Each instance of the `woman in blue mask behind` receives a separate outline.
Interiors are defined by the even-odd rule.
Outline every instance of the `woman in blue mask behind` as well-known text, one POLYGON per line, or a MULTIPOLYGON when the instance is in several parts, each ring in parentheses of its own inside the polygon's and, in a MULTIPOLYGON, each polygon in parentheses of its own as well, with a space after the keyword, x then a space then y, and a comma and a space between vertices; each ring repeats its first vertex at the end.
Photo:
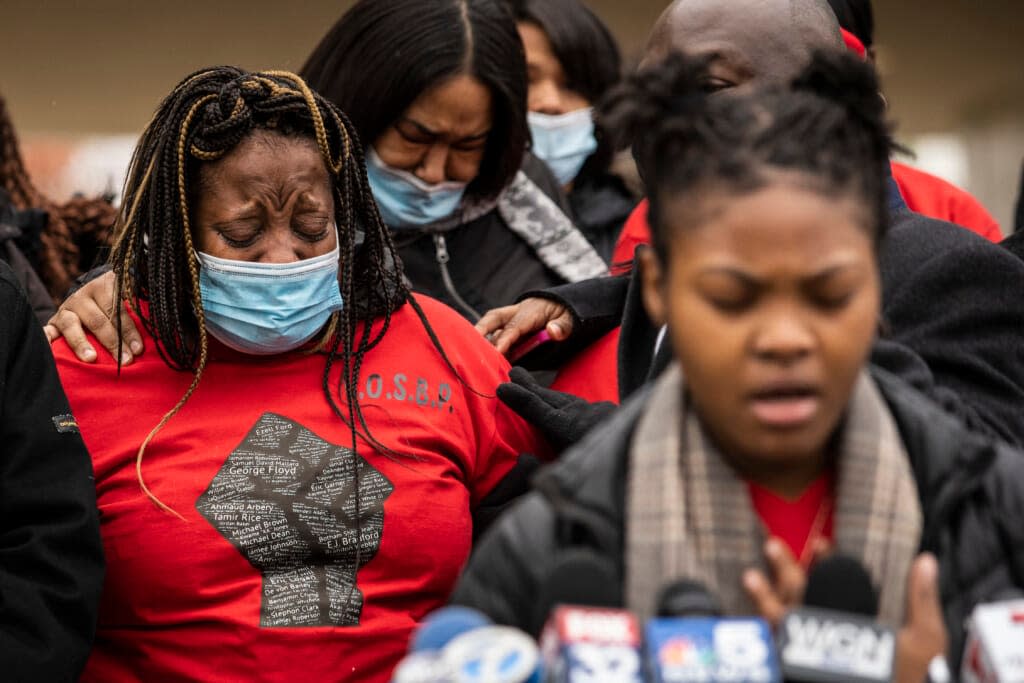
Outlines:
POLYGON ((499 486, 520 464, 519 453, 539 451, 533 432, 492 394, 507 377, 508 364, 451 308, 408 291, 391 238, 372 200, 359 141, 346 117, 293 74, 218 67, 191 74, 166 97, 140 140, 128 177, 111 260, 117 283, 115 299, 151 350, 127 366, 104 355, 93 364, 80 363, 64 339, 52 346, 73 413, 92 458, 108 570, 95 645, 83 681, 144 680, 386 681, 418 618, 443 604, 478 532, 516 487, 499 486))
MULTIPOLYGON (((546 162, 566 192, 575 222, 606 260, 610 259, 621 228, 638 200, 622 177, 610 169, 614 160, 612 146, 594 119, 594 106, 621 77, 621 58, 615 41, 608 29, 589 7, 578 0, 512 0, 518 30, 525 48, 528 74, 528 119, 533 140, 532 153, 546 162)), ((636 178, 631 159, 624 158, 626 175, 636 178)))
POLYGON ((502 0, 361 0, 338 21, 311 54, 301 73, 311 86, 345 111, 368 146, 367 162, 370 185, 386 224, 391 230, 413 288, 445 301, 471 320, 493 307, 509 304, 525 291, 605 274, 604 262, 573 223, 559 187, 542 163, 525 152, 529 138, 526 116, 527 79, 523 50, 511 12, 502 0))

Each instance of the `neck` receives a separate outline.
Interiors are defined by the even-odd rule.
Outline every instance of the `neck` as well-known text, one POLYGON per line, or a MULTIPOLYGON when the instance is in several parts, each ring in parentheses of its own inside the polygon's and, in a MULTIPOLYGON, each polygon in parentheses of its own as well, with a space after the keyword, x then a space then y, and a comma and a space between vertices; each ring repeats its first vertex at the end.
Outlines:
POLYGON ((816 481, 827 471, 828 459, 824 450, 810 457, 802 458, 798 461, 782 463, 768 462, 746 457, 737 457, 722 449, 723 457, 741 478, 788 500, 796 500, 816 481))

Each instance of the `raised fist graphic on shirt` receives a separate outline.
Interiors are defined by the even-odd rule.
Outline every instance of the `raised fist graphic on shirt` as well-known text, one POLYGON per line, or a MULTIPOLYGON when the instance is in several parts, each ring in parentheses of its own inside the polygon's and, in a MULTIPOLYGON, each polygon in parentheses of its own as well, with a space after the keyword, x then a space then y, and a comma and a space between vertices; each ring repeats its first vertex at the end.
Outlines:
POLYGON ((394 490, 390 481, 349 448, 331 444, 299 424, 277 414, 264 413, 233 452, 196 503, 196 509, 262 573, 261 627, 344 626, 358 625, 364 597, 355 585, 357 570, 371 560, 379 548, 383 526, 383 503, 394 490), (359 532, 357 539, 356 508, 356 471, 358 466, 359 532))

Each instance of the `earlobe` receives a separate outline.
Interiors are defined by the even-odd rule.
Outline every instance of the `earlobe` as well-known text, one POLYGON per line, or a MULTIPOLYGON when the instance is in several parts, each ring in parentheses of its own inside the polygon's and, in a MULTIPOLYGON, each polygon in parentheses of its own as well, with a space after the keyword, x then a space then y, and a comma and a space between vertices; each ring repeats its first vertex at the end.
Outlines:
POLYGON ((666 324, 666 303, 664 299, 664 276, 663 269, 651 247, 639 247, 635 257, 637 266, 640 270, 643 303, 648 315, 653 323, 659 327, 666 324))

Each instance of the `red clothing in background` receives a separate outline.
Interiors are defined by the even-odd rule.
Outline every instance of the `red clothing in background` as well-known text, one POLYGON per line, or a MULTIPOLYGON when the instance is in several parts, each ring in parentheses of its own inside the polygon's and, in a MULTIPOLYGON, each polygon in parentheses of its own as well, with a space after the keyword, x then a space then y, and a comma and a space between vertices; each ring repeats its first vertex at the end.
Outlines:
POLYGON ((617 327, 575 356, 560 369, 551 388, 578 396, 592 402, 606 401, 619 404, 618 371, 618 347, 621 328, 617 327))
MULTIPOLYGON (((408 304, 393 314, 386 338, 366 355, 358 378, 363 410, 371 434, 396 454, 384 455, 362 441, 353 455, 349 428, 333 413, 322 390, 326 356, 299 351, 265 358, 236 353, 211 340, 211 359, 194 395, 149 444, 141 469, 153 494, 184 517, 183 521, 157 508, 141 491, 135 475, 136 452, 145 437, 183 394, 192 376, 168 369, 146 334, 147 352, 118 374, 113 360, 102 354, 96 365, 77 362, 63 339, 53 347, 63 382, 94 464, 107 571, 96 642, 82 681, 387 681, 418 619, 444 604, 471 549, 471 510, 512 467, 519 453, 541 450, 534 431, 493 396, 496 386, 507 379, 508 364, 464 319, 438 302, 418 297, 464 385, 447 366, 408 304), (361 533, 355 531, 355 467, 358 460, 361 533), (358 563, 358 580, 349 600, 358 563)), ((340 368, 334 367, 329 385, 336 390, 340 368)))
POLYGON ((619 275, 630 272, 636 248, 641 245, 649 245, 651 241, 650 228, 648 224, 648 217, 649 201, 645 198, 637 206, 625 222, 615 247, 611 262, 613 275, 619 275))
MULTIPOLYGON (((990 214, 973 196, 940 178, 896 162, 892 162, 893 176, 906 203, 911 210, 920 214, 960 225, 994 242, 999 242, 1003 239, 998 222, 990 214)), ((619 237, 612 258, 613 274, 621 274, 630 270, 635 249, 639 244, 650 244, 650 228, 647 221, 648 202, 645 198, 634 210, 627 220, 619 237)))
POLYGON ((938 177, 893 161, 892 166, 893 176, 907 205, 911 210, 924 215, 960 225, 994 242, 999 242, 1003 239, 999 224, 977 199, 965 191, 938 177))

